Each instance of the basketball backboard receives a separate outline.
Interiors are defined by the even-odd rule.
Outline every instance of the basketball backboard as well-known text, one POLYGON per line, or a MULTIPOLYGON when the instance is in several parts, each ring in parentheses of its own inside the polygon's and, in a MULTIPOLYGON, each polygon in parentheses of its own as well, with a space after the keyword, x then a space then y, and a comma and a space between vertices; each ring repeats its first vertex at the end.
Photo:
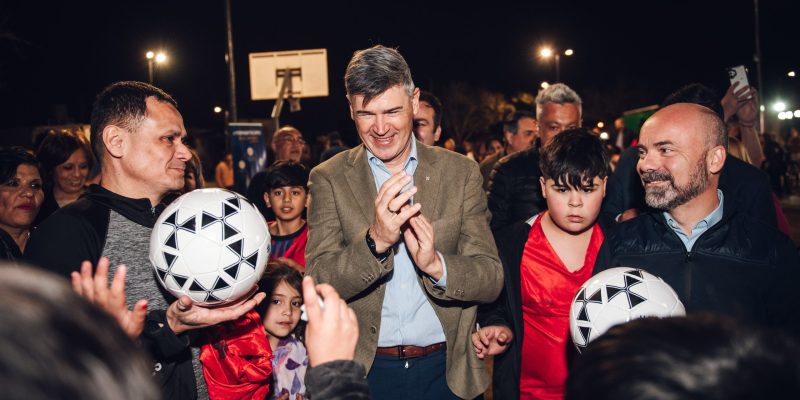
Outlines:
POLYGON ((289 70, 292 77, 290 93, 287 93, 287 97, 297 98, 314 97, 324 97, 329 95, 327 68, 327 49, 310 49, 308 50, 280 51, 274 52, 250 53, 249 57, 251 88, 251 100, 269 100, 278 98, 285 74, 289 70))

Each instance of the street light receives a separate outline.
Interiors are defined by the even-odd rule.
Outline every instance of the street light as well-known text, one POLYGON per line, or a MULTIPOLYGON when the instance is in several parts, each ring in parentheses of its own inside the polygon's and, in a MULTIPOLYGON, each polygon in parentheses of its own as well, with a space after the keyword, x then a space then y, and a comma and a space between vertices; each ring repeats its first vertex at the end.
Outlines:
POLYGON ((221 106, 214 106, 213 109, 214 114, 222 116, 225 123, 229 122, 229 111, 221 106))
MULTIPOLYGON (((553 56, 556 70, 556 82, 560 82, 560 61, 561 51, 548 47, 544 47, 540 49, 539 53, 542 58, 547 59, 553 56)), ((563 52, 565 56, 570 56, 574 55, 574 49, 567 49, 563 52)))
POLYGON ((795 77, 796 75, 795 71, 790 71, 786 74, 790 77, 795 77))
POLYGON ((149 83, 153 85, 154 79, 154 64, 162 64, 167 61, 167 57, 164 52, 160 52, 156 53, 153 51, 147 51, 146 56, 148 63, 148 69, 149 83))

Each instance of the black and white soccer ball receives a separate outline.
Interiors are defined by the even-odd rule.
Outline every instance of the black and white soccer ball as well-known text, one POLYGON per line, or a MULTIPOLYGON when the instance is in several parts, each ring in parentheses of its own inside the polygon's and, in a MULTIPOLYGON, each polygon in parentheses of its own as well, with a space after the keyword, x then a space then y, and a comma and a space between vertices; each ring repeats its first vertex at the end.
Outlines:
POLYGON ((220 189, 199 189, 183 195, 168 205, 156 222, 151 235, 149 256, 160 284, 176 297, 187 295, 197 304, 209 306, 221 305, 234 302, 251 292, 263 274, 269 257, 271 240, 267 226, 260 212, 244 197, 231 191, 220 189))
POLYGON ((629 267, 617 267, 600 272, 589 279, 581 286, 571 304, 570 315, 570 335, 579 352, 595 339, 604 333, 611 327, 637 318, 682 316, 686 315, 684 306, 673 289, 660 278, 640 269, 629 267))

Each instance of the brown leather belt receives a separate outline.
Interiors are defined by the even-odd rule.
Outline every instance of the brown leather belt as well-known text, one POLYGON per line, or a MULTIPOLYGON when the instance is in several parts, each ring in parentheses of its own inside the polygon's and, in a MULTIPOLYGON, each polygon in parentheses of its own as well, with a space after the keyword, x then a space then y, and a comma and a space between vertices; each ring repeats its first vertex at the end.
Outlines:
POLYGON ((421 357, 443 350, 446 346, 446 342, 440 342, 425 347, 413 346, 404 346, 404 345, 388 347, 377 347, 376 354, 387 356, 393 356, 401 359, 405 359, 421 357))

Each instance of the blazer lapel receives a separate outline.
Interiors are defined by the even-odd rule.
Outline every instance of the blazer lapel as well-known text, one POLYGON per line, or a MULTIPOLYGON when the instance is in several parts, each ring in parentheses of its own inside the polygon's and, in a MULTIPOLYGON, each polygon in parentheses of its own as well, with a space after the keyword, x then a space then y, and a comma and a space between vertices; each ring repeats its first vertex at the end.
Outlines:
POLYGON ((369 223, 373 223, 374 213, 374 201, 377 196, 377 191, 375 187, 374 178, 367 160, 366 152, 363 145, 359 145, 350 155, 348 161, 348 169, 345 173, 346 179, 355 200, 359 205, 365 219, 369 223))
POLYGON ((423 206, 421 212, 431 221, 435 220, 438 216, 439 211, 436 206, 439 195, 441 175, 441 171, 437 167, 437 159, 433 150, 420 142, 417 142, 417 148, 418 164, 414 176, 414 184, 418 190, 415 196, 414 201, 419 203, 423 206))

